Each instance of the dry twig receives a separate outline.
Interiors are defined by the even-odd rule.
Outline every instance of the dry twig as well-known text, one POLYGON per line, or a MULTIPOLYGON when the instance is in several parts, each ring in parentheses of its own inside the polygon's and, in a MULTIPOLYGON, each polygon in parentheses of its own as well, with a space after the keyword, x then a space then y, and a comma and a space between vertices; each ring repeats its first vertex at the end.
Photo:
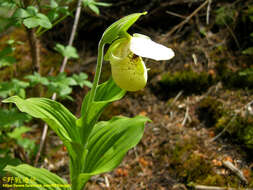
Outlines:
POLYGON ((235 113, 232 118, 229 122, 220 133, 210 140, 210 142, 216 141, 218 138, 224 134, 234 121, 240 112, 241 112, 245 107, 247 111, 248 108, 250 104, 251 105, 253 102, 253 100, 251 101, 241 108, 238 113, 235 113))
POLYGON ((174 27, 167 33, 163 36, 163 39, 165 39, 172 35, 172 34, 187 23, 188 23, 190 19, 194 16, 203 8, 208 4, 209 0, 206 0, 205 2, 201 4, 198 8, 193 11, 189 16, 184 19, 186 20, 184 20, 174 27))
POLYGON ((166 114, 170 111, 169 110, 175 103, 183 93, 183 90, 181 90, 176 96, 173 100, 171 104, 170 102, 170 104, 165 111, 165 115, 166 114))
POLYGON ((206 24, 209 25, 209 20, 210 16, 211 6, 212 0, 209 0, 207 8, 206 20, 206 24))
POLYGON ((223 161, 223 163, 222 161, 223 165, 229 169, 239 177, 244 183, 248 184, 248 182, 246 178, 244 176, 242 171, 237 168, 229 161, 223 161))
POLYGON ((177 13, 176 13, 170 11, 166 11, 166 13, 180 18, 185 19, 186 19, 186 17, 177 13))
MULTIPOLYGON (((194 185, 194 188, 197 190, 238 190, 238 188, 223 187, 213 186, 198 185, 194 185)), ((248 188, 250 189, 244 189, 247 190, 253 190, 252 188, 248 188)))

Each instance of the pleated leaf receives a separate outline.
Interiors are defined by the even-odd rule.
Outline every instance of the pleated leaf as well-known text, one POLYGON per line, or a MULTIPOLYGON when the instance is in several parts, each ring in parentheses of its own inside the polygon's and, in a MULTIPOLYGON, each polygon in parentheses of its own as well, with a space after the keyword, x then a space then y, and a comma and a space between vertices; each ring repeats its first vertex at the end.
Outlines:
POLYGON ((141 139, 143 135, 145 123, 150 120, 148 118, 141 116, 137 116, 133 118, 121 117, 113 117, 110 121, 106 121, 98 122, 93 129, 89 139, 87 148, 88 150, 85 167, 82 174, 79 175, 79 184, 84 185, 91 176, 110 171, 117 167, 119 165, 127 151, 137 145, 137 144, 141 139))
POLYGON ((5 167, 4 171, 8 172, 22 180, 23 179, 28 179, 28 182, 23 184, 30 186, 31 187, 27 187, 27 189, 35 190, 39 189, 40 190, 60 190, 71 189, 70 187, 65 180, 43 168, 36 168, 26 164, 22 164, 17 166, 13 166, 9 165, 5 167))
POLYGON ((88 109, 88 102, 90 94, 90 93, 87 94, 83 102, 82 107, 82 111, 81 109, 82 116, 80 120, 81 132, 83 142, 87 142, 86 141, 93 127, 99 118, 102 112, 107 105, 114 101, 116 101, 120 99, 125 95, 126 91, 118 87, 115 83, 111 78, 106 82, 98 86, 96 93, 95 99, 91 104, 90 102, 90 106, 88 109))
MULTIPOLYGON (((49 99, 43 98, 35 98, 23 99, 17 96, 13 96, 5 100, 2 102, 9 103, 15 103, 19 110, 28 114, 36 118, 39 118, 45 121, 55 132, 61 139, 65 145, 68 149, 71 156, 75 158, 79 155, 75 155, 77 151, 73 151, 73 147, 78 147, 81 141, 80 136, 76 127, 76 119, 74 115, 66 108, 61 104, 55 101, 49 99)), ((78 149, 80 148, 75 148, 78 149)))

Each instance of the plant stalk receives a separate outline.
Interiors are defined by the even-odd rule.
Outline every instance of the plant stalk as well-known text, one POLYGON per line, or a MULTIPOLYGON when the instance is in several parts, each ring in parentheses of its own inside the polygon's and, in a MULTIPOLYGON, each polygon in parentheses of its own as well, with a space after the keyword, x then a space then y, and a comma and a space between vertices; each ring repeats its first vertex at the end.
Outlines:
POLYGON ((85 118, 87 114, 87 112, 90 108, 92 106, 92 102, 96 101, 95 100, 96 92, 98 86, 99 80, 101 73, 103 61, 104 49, 104 44, 100 43, 102 42, 100 40, 98 47, 98 55, 96 69, 94 78, 92 86, 89 97, 85 111, 85 112, 82 116, 82 120, 84 121, 82 125, 87 125, 89 126, 85 126, 87 127, 82 126, 81 131, 82 139, 82 143, 86 148, 87 141, 91 132, 93 126, 92 126, 89 124, 85 123, 85 118))
POLYGON ((104 53, 104 45, 103 43, 102 45, 100 40, 98 47, 98 54, 96 70, 94 78, 93 83, 90 94, 88 104, 88 109, 90 105, 95 99, 96 90, 99 82, 99 80, 101 73, 102 66, 104 53))
MULTIPOLYGON (((104 44, 100 43, 102 42, 100 40, 98 47, 98 56, 97 61, 96 70, 94 78, 92 87, 91 89, 87 107, 86 111, 89 110, 90 106, 92 106, 92 104, 91 104, 95 99, 96 92, 100 77, 102 68, 104 51, 104 44)), ((75 176, 71 176, 72 188, 72 190, 81 190, 77 180, 79 175, 82 170, 81 168, 81 171, 76 171, 74 173, 75 176)), ((87 144, 87 141, 92 130, 92 126, 88 126, 90 127, 86 128, 85 134, 82 138, 82 142, 85 148, 87 144)), ((85 158, 88 152, 87 153, 87 149, 83 150, 85 151, 82 158, 80 159, 84 160, 84 161, 81 165, 82 168, 86 167, 85 166, 85 162, 85 158)), ((84 134, 84 131, 81 130, 81 134, 84 134)))
POLYGON ((37 73, 41 74, 40 57, 39 41, 36 37, 34 29, 29 29, 27 28, 26 30, 29 42, 31 55, 32 56, 32 60, 33 70, 39 72, 37 73))

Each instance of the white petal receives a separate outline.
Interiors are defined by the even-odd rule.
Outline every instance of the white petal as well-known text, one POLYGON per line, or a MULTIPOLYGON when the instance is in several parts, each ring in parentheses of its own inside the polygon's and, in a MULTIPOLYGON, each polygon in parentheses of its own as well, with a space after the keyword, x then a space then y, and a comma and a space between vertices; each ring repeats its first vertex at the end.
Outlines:
POLYGON ((168 48, 162 45, 157 43, 146 37, 137 36, 133 36, 131 39, 130 45, 130 49, 133 53, 142 57, 150 58, 158 61, 161 60, 167 60, 171 59, 175 55, 172 49, 170 48, 168 48))

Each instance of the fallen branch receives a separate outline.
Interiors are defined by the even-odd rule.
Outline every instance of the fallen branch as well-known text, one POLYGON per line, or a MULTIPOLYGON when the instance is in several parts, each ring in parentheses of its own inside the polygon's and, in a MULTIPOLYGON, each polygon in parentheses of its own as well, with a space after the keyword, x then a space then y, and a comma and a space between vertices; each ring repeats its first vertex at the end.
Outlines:
POLYGON ((229 161, 223 161, 223 163, 222 161, 223 165, 229 169, 239 177, 244 183, 248 184, 248 182, 246 178, 244 177, 243 172, 236 167, 229 161))
MULTIPOLYGON (((76 31, 78 24, 80 16, 81 10, 81 8, 82 0, 78 0, 77 7, 75 15, 75 18, 71 33, 68 45, 71 46, 72 46, 76 32, 76 31)), ((44 126, 41 138, 39 149, 36 155, 35 162, 34 160, 34 165, 37 165, 39 159, 41 154, 42 149, 43 149, 47 133, 48 129, 48 125, 46 124, 44 124, 44 126)), ((64 57, 60 70, 60 73, 64 72, 68 59, 67 57, 64 57)), ((57 96, 57 95, 55 92, 50 99, 55 100, 57 96)))
POLYGON ((187 23, 188 23, 190 19, 194 16, 203 8, 209 3, 209 0, 206 0, 205 2, 201 4, 198 8, 193 11, 189 16, 184 19, 186 20, 184 20, 174 27, 167 33, 162 37, 163 39, 163 40, 169 37, 170 36, 177 30, 183 26, 187 23))
MULTIPOLYGON (((240 190, 237 188, 224 187, 212 186, 198 185, 194 185, 194 188, 197 190, 240 190)), ((246 190, 253 190, 252 188, 245 188, 247 189, 243 189, 246 190)))

